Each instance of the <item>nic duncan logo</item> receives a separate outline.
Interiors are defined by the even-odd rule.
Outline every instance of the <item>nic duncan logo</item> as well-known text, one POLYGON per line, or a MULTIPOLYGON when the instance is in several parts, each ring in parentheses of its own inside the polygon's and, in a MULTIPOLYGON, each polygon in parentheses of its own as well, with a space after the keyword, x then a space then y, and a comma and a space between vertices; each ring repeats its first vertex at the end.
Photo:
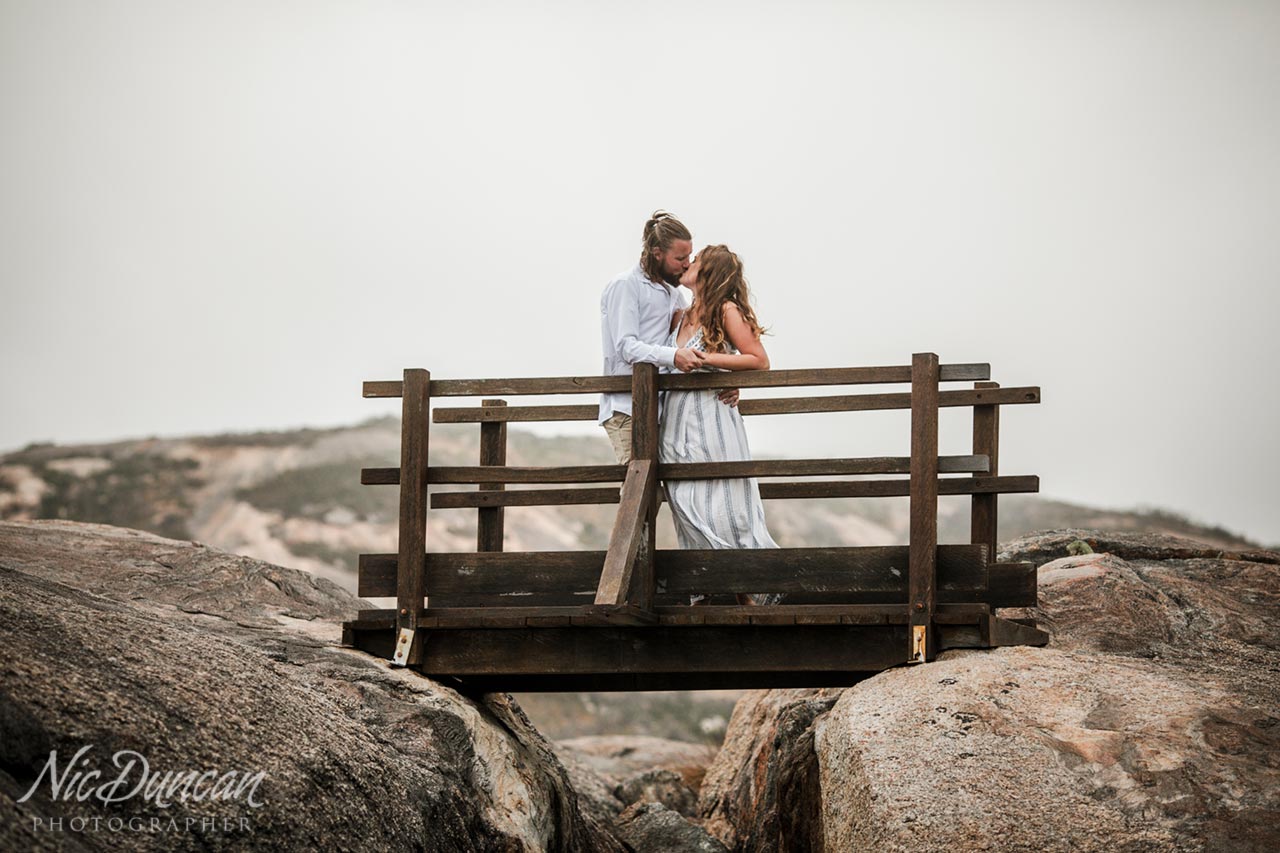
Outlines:
POLYGON ((26 802, 47 779, 53 801, 80 802, 95 799, 104 804, 116 803, 139 797, 159 808, 169 808, 175 800, 190 802, 234 801, 242 798, 253 809, 266 804, 257 800, 258 787, 265 777, 264 770, 250 775, 247 771, 185 770, 152 771, 146 758, 134 750, 118 750, 112 757, 115 771, 111 776, 98 769, 87 769, 81 760, 94 745, 87 745, 80 748, 64 767, 59 768, 57 751, 53 750, 39 776, 18 802, 26 802))

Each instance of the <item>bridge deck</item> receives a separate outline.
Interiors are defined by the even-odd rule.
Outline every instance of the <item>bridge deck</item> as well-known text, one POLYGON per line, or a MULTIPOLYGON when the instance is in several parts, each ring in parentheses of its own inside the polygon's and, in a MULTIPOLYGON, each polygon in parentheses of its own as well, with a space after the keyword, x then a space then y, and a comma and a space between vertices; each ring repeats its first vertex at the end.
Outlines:
MULTIPOLYGON (((846 686, 904 662, 909 616, 905 605, 780 605, 768 606, 657 606, 652 614, 590 606, 521 608, 516 607, 428 608, 422 611, 417 642, 419 661, 410 665, 422 674, 469 691, 574 691, 846 686)), ((1048 634, 1028 624, 992 615, 987 604, 941 604, 935 612, 938 650, 1046 643, 1048 634)), ((377 655, 390 658, 396 642, 395 611, 362 611, 359 619, 344 624, 344 643, 377 655)))

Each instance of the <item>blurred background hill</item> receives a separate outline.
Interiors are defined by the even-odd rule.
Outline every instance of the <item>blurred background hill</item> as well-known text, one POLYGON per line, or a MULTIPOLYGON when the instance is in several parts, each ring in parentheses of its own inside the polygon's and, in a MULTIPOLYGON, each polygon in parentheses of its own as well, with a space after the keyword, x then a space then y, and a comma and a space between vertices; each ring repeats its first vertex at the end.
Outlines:
MULTIPOLYGON (((197 540, 224 550, 312 572, 354 592, 357 554, 395 551, 398 511, 396 488, 360 485, 360 468, 399 466, 400 420, 390 415, 339 428, 142 439, 78 445, 36 444, 0 456, 0 519, 58 518, 136 528, 173 538, 197 540)), ((783 547, 906 543, 908 518, 906 498, 877 499, 779 500, 766 502, 770 531, 783 547)), ((1010 495, 1000 499, 1000 541, 1034 531, 1063 527, 1166 533, 1229 547, 1262 546, 1222 527, 1203 524, 1155 505, 1121 509, 1086 506, 1034 495, 1010 495)), ((519 507, 506 510, 507 550, 605 549, 616 505, 577 507, 519 507)), ((613 458, 605 437, 544 437, 512 427, 509 431, 509 465, 612 464, 613 458)), ((436 510, 429 513, 427 543, 431 551, 473 550, 475 546, 475 511, 436 510)), ((433 464, 474 465, 478 459, 478 430, 472 425, 439 424, 432 427, 430 452, 433 464)), ((940 542, 968 541, 968 498, 944 497, 940 501, 940 542)), ((669 517, 659 523, 659 547, 676 547, 669 517)))

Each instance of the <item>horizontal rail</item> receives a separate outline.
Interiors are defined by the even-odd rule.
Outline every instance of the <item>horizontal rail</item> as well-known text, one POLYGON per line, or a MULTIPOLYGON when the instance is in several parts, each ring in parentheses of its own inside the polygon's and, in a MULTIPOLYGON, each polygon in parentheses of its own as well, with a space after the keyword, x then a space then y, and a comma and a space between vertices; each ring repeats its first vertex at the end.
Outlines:
MULTIPOLYGON (((613 487, 594 488, 509 490, 498 492, 438 492, 431 495, 431 509, 526 506, 614 504, 619 502, 620 489, 613 487)), ((910 481, 905 479, 884 480, 760 483, 760 494, 763 499, 801 499, 908 496, 910 481)), ((1039 491, 1039 478, 1035 475, 958 478, 938 478, 939 495, 1035 493, 1039 491)), ((666 500, 661 491, 657 499, 666 500)))
MULTIPOLYGON (((520 674, 538 679, 527 683, 533 689, 559 676, 558 689, 590 690, 611 674, 627 676, 630 689, 691 689, 724 680, 724 687, 736 686, 753 673, 773 679, 791 672, 800 675, 792 686, 803 686, 817 675, 837 677, 844 685, 901 663, 907 628, 901 625, 703 625, 697 631, 698 654, 690 655, 688 625, 575 629, 570 615, 559 616, 561 626, 437 631, 425 642, 419 671, 429 676, 455 676, 473 688, 483 676, 497 676, 488 682, 490 689, 505 689, 520 674), (583 676, 570 683, 565 676, 583 676), (650 675, 658 681, 642 680, 650 675)), ((360 637, 361 647, 381 655, 392 645, 390 631, 385 638, 360 637)), ((353 633, 369 633, 365 625, 352 625, 353 633)))
MULTIPOLYGON (((731 479, 750 477, 858 475, 863 474, 910 474, 910 457, 857 457, 839 459, 757 460, 737 462, 665 463, 658 466, 657 476, 662 480, 731 479)), ((427 468, 428 484, 470 484, 493 483, 516 484, 622 482, 626 469, 623 465, 595 465, 590 466, 532 467, 490 466, 440 466, 427 468)), ((939 473, 986 473, 990 465, 986 455, 958 455, 938 457, 939 473)), ((367 485, 399 485, 400 468, 364 468, 361 473, 361 483, 367 485)))
MULTIPOLYGON (((911 366, 865 367, 802 369, 767 371, 735 371, 727 382, 721 374, 663 374, 658 377, 658 390, 688 390, 731 386, 740 388, 902 383, 911 383, 911 366)), ((631 375, 618 376, 556 377, 495 379, 430 380, 429 397, 569 394, 584 393, 629 392, 631 388, 631 375)), ((985 381, 990 379, 990 366, 987 362, 941 365, 940 381, 985 381)), ((363 397, 368 398, 401 397, 403 392, 403 381, 367 381, 363 383, 363 397)))
MULTIPOLYGON (((694 608, 676 605, 659 606, 654 609, 654 623, 668 625, 714 625, 751 624, 774 625, 812 624, 906 624, 908 617, 907 604, 898 605, 872 604, 821 604, 753 606, 726 605, 694 608)), ((419 625, 425 628, 455 628, 585 626, 612 626, 609 616, 590 604, 540 607, 505 606, 499 607, 459 607, 427 608, 421 611, 419 625)), ((991 613, 986 603, 952 603, 938 605, 934 621, 940 624, 978 624, 991 613)), ((395 619, 393 610, 365 610, 356 624, 363 630, 374 629, 395 619)))
MULTIPOLYGON (((860 546, 846 547, 725 550, 675 549, 655 551, 655 584, 659 592, 673 595, 714 592, 771 593, 899 593, 905 603, 908 546, 860 546)), ((429 601, 437 596, 511 596, 549 594, 595 594, 605 559, 605 551, 552 551, 540 552, 426 553, 425 587, 429 601)), ((984 545, 946 545, 938 546, 938 589, 968 594, 986 590, 988 582, 987 555, 984 545)), ((394 594, 398 554, 368 554, 359 556, 358 595, 373 597, 394 594)))
MULTIPOLYGON (((898 393, 754 399, 740 401, 738 408, 743 415, 772 415, 776 414, 911 409, 910 392, 898 393)), ((433 410, 433 420, 438 423, 587 421, 595 421, 598 416, 598 405, 558 405, 554 406, 478 407, 441 407, 433 410)), ((939 407, 1032 404, 1041 402, 1039 386, 989 389, 940 391, 939 407)))

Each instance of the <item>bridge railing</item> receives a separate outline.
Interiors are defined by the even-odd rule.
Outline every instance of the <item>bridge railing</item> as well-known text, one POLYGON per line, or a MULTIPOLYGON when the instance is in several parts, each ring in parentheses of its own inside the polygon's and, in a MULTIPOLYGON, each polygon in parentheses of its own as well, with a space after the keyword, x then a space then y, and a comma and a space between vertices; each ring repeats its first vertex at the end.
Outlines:
POLYGON ((661 375, 653 364, 638 364, 628 376, 436 380, 424 369, 405 369, 402 381, 364 382, 364 396, 402 398, 401 467, 363 469, 362 484, 400 486, 398 553, 360 555, 358 593, 367 597, 395 597, 396 663, 414 664, 417 633, 421 628, 478 625, 652 624, 663 613, 668 621, 706 619, 712 609, 722 617, 815 622, 868 619, 910 624, 908 659, 922 661, 934 657, 934 622, 965 617, 966 609, 1034 604, 1034 572, 988 565, 995 558, 998 494, 1038 491, 1038 476, 999 476, 999 406, 1040 402, 1039 387, 1002 388, 990 379, 989 364, 941 364, 934 353, 916 353, 910 365, 661 375), (661 463, 658 458, 658 398, 659 392, 730 387, 741 389, 910 383, 911 391, 743 399, 738 406, 743 415, 910 409, 910 456, 767 460, 705 463, 661 463), (653 536, 662 480, 757 477, 763 499, 909 496, 909 546, 706 551, 656 550, 653 536), (511 422, 596 420, 598 405, 511 405, 499 397, 629 392, 632 397, 632 459, 628 465, 516 467, 506 465, 506 427, 511 422), (511 552, 503 551, 504 507, 619 503, 607 551, 511 552), (425 540, 427 509, 474 508, 478 511, 477 552, 428 554, 425 540), (435 466, 427 461, 431 423, 479 423, 481 435, 478 466, 435 466), (970 545, 937 545, 938 495, 967 495, 972 500, 970 545), (938 412, 947 406, 973 408, 972 453, 946 456, 938 454, 938 412), (787 604, 765 608, 679 608, 690 593, 787 592, 787 604), (770 482, 771 477, 906 476, 907 478, 770 482), (480 406, 431 408, 433 402, 452 397, 484 397, 480 406), (475 490, 428 491, 428 486, 475 485, 475 490), (941 383, 972 382, 973 387, 943 391, 941 383))

